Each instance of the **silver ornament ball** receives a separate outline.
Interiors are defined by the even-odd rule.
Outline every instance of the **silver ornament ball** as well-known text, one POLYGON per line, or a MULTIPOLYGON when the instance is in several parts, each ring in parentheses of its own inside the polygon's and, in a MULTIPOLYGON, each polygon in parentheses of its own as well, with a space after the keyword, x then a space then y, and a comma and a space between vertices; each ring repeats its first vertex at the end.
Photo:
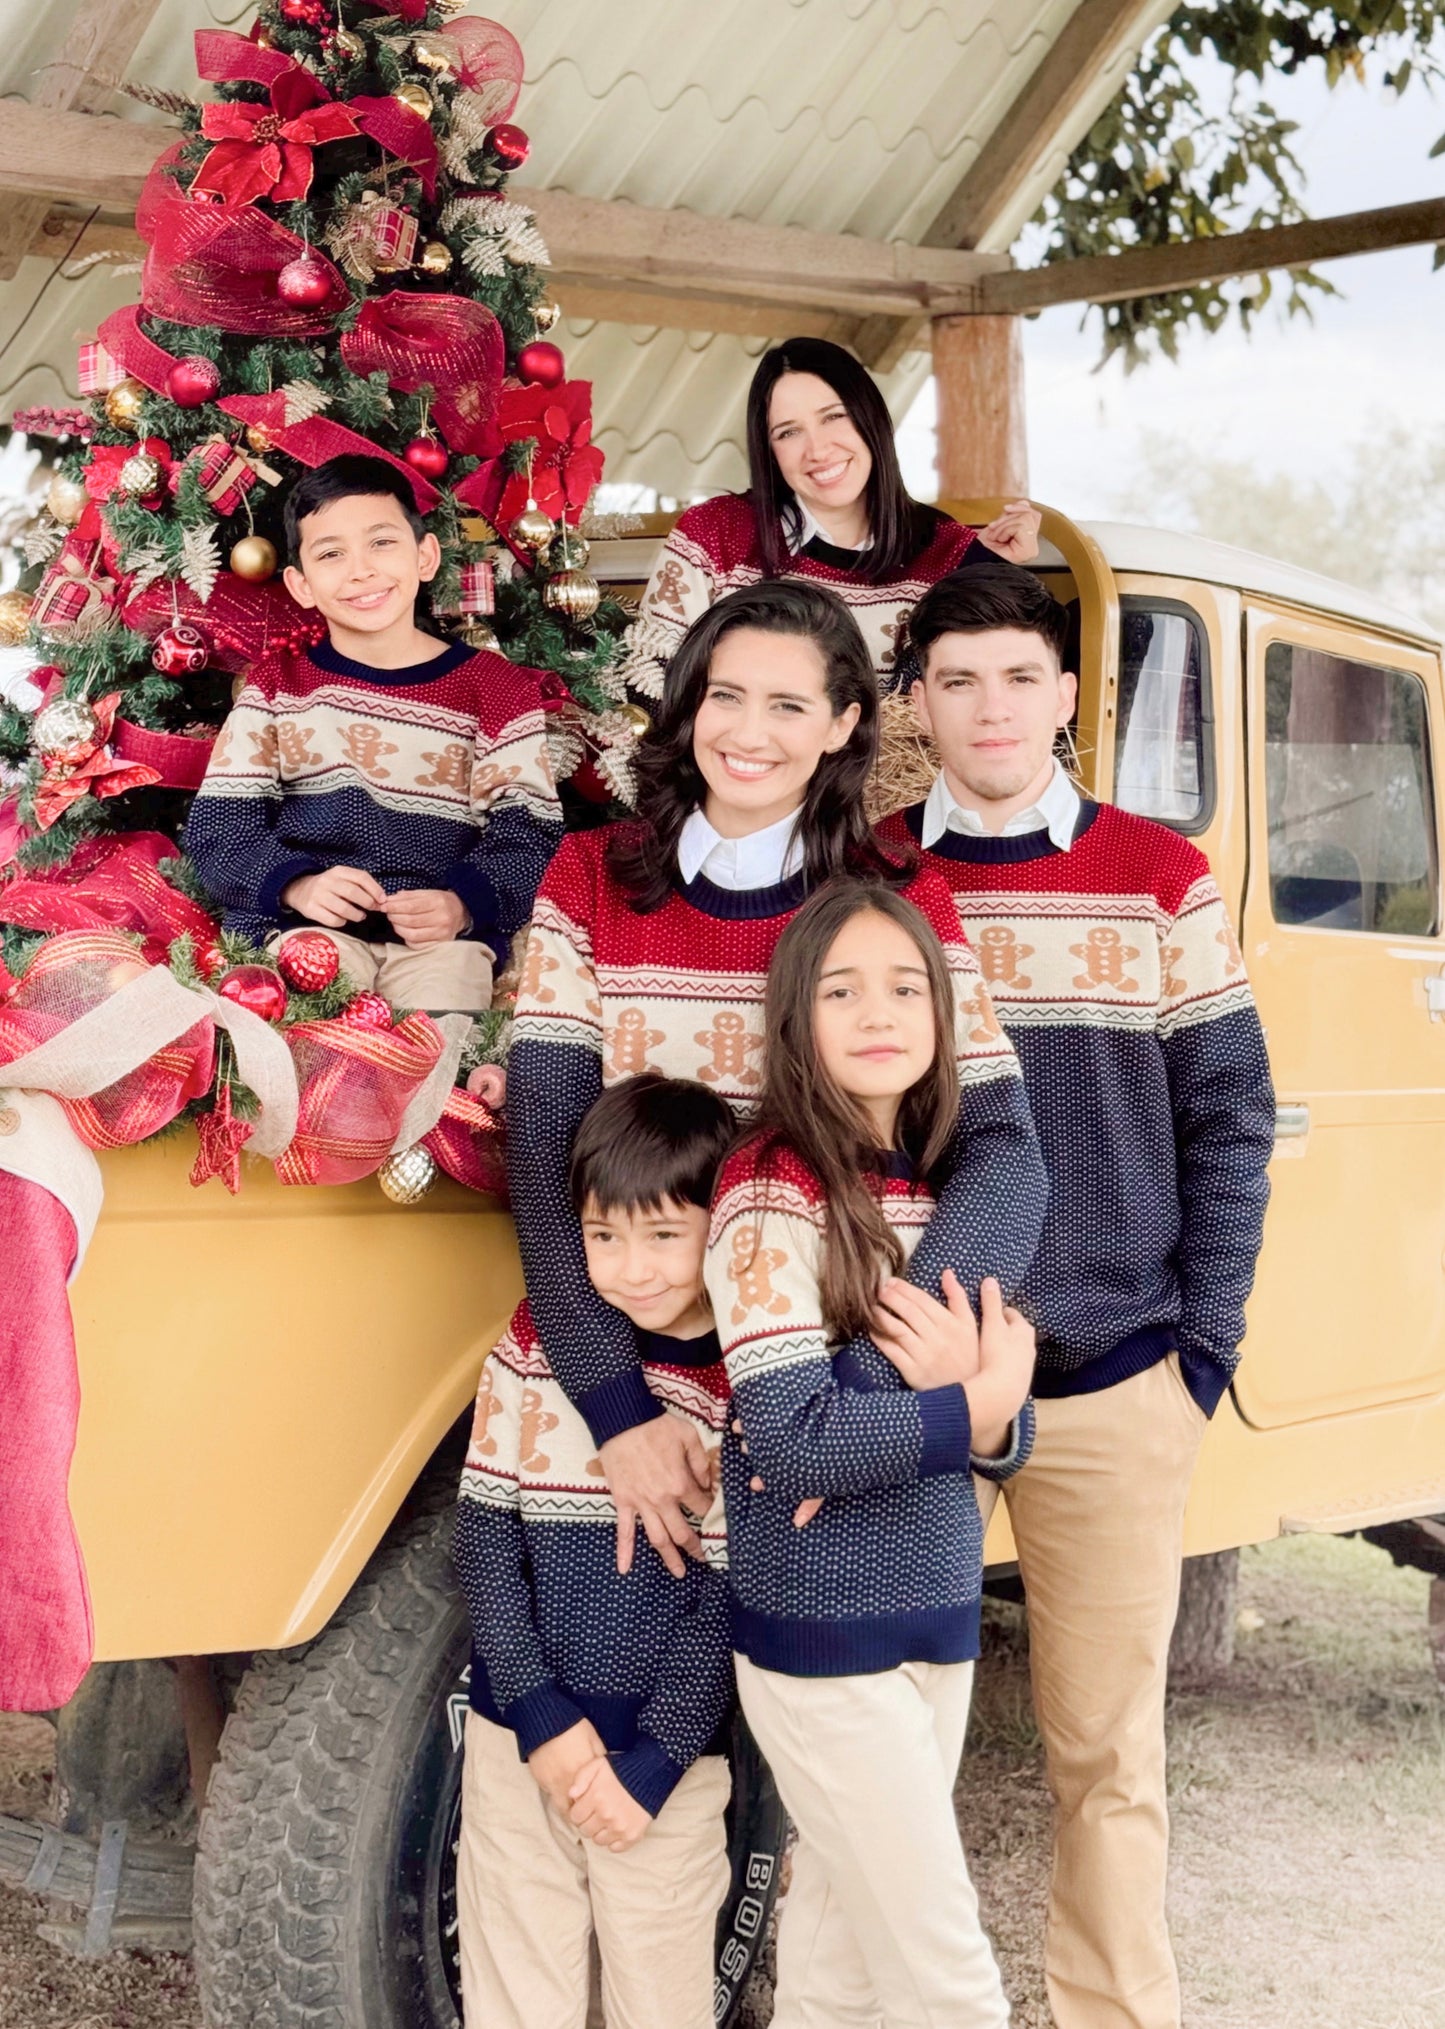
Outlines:
POLYGON ((430 1151, 421 1142, 387 1157, 377 1172, 378 1183, 384 1195, 394 1203, 405 1206, 417 1203, 435 1184, 438 1172, 437 1165, 430 1151))
POLYGON ((31 724, 32 746, 41 754, 64 752, 70 748, 90 744, 98 730, 98 721, 92 709, 82 698, 61 697, 40 708, 31 724))

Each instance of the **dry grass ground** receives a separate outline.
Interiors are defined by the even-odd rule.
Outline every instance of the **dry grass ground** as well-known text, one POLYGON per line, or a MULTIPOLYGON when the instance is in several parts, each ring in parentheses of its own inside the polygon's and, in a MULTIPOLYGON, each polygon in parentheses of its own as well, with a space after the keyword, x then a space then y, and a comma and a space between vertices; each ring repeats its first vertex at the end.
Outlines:
MULTIPOLYGON (((1191 2029, 1445 2029, 1445 1704, 1431 1671, 1425 1633, 1425 1581, 1361 1542, 1299 1537, 1244 1553, 1239 1601, 1245 1620, 1236 1664, 1223 1686, 1174 1698, 1170 1718, 1175 1861, 1170 1901, 1191 2029)), ((1047 2029, 1038 1949, 1047 1864, 1048 1805, 1028 1697, 1022 1615, 994 1606, 959 1804, 987 1919, 999 1948, 1020 2029, 1047 2029)), ((35 1937, 35 1900, 0 1889, 0 2029, 197 2029, 199 2019, 188 1962, 170 1956, 117 1958, 92 1967, 66 1957, 35 1937)), ((39 1721, 0 1718, 0 1812, 32 1815, 43 1808, 49 1785, 50 1730, 39 1721)))

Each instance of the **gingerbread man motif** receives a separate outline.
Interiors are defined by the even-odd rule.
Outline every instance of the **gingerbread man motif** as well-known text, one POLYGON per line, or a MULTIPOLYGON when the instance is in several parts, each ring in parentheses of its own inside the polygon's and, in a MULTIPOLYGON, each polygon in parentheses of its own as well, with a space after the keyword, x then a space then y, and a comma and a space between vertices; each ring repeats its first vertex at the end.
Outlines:
POLYGON ((680 560, 675 557, 669 557, 664 559, 649 601, 654 608, 665 606, 671 607, 679 616, 686 617, 686 604, 683 596, 684 570, 680 560))
MULTIPOLYGON (((274 775, 278 770, 280 748, 276 723, 268 718, 259 728, 247 729, 247 737, 251 746, 251 766, 268 775, 274 775)), ((211 765, 215 766, 214 752, 211 765)))
POLYGON ((976 940, 976 948, 983 979, 988 986, 1002 984, 1024 992, 1032 986, 1032 977, 1022 975, 1019 969, 1021 962, 1034 954, 1035 947, 1019 942, 1012 928, 1005 924, 988 924, 983 926, 976 940))
POLYGON ((664 1042, 664 1031, 647 1028, 645 1011, 637 1006, 621 1010, 615 1027, 606 1033, 610 1049, 609 1075, 615 1079, 639 1074, 652 1068, 648 1062, 648 1050, 664 1042))
POLYGON ((519 999, 547 1004, 556 1000, 555 990, 544 983, 544 975, 560 970, 559 961, 546 953, 539 938, 533 936, 527 943, 518 990, 519 999))
MULTIPOLYGON (((230 764, 234 736, 232 727, 226 725, 213 743, 207 769, 212 772, 223 772, 230 764)), ((257 735, 252 734, 253 742, 257 735)))
POLYGON ((1073 985, 1079 990, 1108 987, 1124 992, 1139 991, 1139 982, 1126 976, 1127 967, 1141 955, 1137 948, 1125 945, 1118 929, 1107 925, 1092 926, 1083 943, 1069 946, 1070 953, 1082 962, 1085 970, 1073 978, 1073 985))
POLYGON ((276 723, 276 735, 282 772, 290 772, 321 763, 324 756, 309 749, 309 742, 313 734, 313 728, 302 726, 292 720, 282 720, 276 723))
POLYGON ((1225 968, 1226 978, 1232 978, 1243 970, 1243 960, 1242 951, 1232 925, 1226 916, 1221 927, 1216 933, 1215 942, 1223 948, 1226 961, 1225 968))
POLYGON ((1189 990, 1187 978, 1176 968, 1185 956, 1184 947, 1177 945, 1168 945, 1161 950, 1161 960, 1163 975, 1161 986, 1162 998, 1173 1001, 1184 999, 1189 990))
POLYGON ((600 1479, 605 1479, 606 1473, 600 1457, 594 1456, 587 1461, 584 1470, 587 1475, 600 1479))
POLYGON ((470 1449, 481 1457, 495 1457, 498 1447, 496 1438, 491 1435, 489 1427, 493 1419, 502 1412, 503 1405, 495 1391, 490 1366, 483 1368, 475 1404, 470 1449))
POLYGON ((742 1225, 733 1233, 732 1256, 727 1271, 729 1279, 737 1285, 738 1297, 731 1309, 731 1322, 741 1324, 752 1310, 761 1310, 772 1316, 782 1316, 792 1309, 790 1298, 772 1288, 772 1275, 786 1264, 788 1256, 784 1249, 762 1247, 760 1230, 752 1225, 742 1225))
POLYGON ((471 754, 468 746, 461 742, 447 742, 440 751, 423 751, 421 759, 430 764, 430 772, 416 775, 416 786, 437 787, 465 793, 469 785, 471 765, 471 754))
POLYGON ((698 1076, 705 1083, 720 1083, 731 1081, 743 1086, 756 1085, 761 1082, 761 1070, 748 1062, 750 1053, 762 1051, 765 1038, 749 1032, 744 1016, 736 1010, 719 1011, 711 1030, 696 1033, 693 1040, 710 1053, 711 1061, 699 1069, 698 1076))
POLYGON ((558 1416, 544 1408, 541 1394, 536 1389, 525 1388, 522 1397, 519 1438, 521 1469, 527 1473, 538 1474, 546 1471, 551 1465, 550 1457, 538 1449, 539 1439, 558 1426, 558 1416))
POLYGON ((385 739, 381 728, 368 722, 353 722, 344 729, 343 741, 348 757, 360 772, 374 780, 388 780, 391 771, 380 765, 381 757, 398 752, 396 744, 385 739))
POLYGON ((478 764, 473 770, 470 788, 471 800, 474 806, 486 805, 521 776, 522 770, 518 765, 502 765, 492 762, 478 764))
MULTIPOLYGON (((968 1000, 961 1003, 959 1011, 965 1024, 966 1039, 969 1045, 976 1046, 997 1042, 1004 1032, 997 1019, 985 984, 979 980, 968 1000)), ((1028 985, 1026 980, 1020 984, 1028 985)))
POLYGON ((898 607, 895 619, 884 624, 880 630, 885 645, 880 662, 880 669, 887 670, 893 666, 907 632, 910 609, 907 605, 898 607))

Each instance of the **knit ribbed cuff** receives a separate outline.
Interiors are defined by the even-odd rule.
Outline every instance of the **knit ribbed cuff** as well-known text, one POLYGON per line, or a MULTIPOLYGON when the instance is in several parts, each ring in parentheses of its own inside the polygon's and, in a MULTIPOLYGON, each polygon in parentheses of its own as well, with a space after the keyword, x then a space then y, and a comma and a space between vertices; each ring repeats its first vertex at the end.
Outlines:
POLYGON ((323 863, 315 858, 300 856, 284 861, 262 879, 256 891, 255 913, 274 919, 282 915, 284 907, 281 896, 292 881, 323 871, 323 863))
POLYGON ((456 863, 448 869, 441 884, 459 897, 471 916, 471 926, 462 935, 467 939, 484 943, 494 950, 498 948, 499 938, 498 919, 501 908, 495 886, 483 871, 464 860, 456 863))
POLYGON ((581 1722, 585 1716, 550 1679, 502 1709, 503 1723, 516 1733, 520 1757, 524 1760, 547 1742, 581 1722))
POLYGON ((633 1747, 612 1757, 612 1767, 620 1782, 649 1815, 656 1818, 686 1771, 668 1755, 658 1742, 641 1733, 633 1747))
POLYGON ((576 1405, 587 1423, 595 1444, 599 1447, 626 1431, 664 1414, 662 1405, 649 1389, 640 1367, 631 1368, 581 1395, 576 1405))
POLYGON ((971 1469, 979 1476, 999 1484, 1013 1477, 1027 1462, 1033 1448, 1036 1423, 1033 1401, 1029 1397, 1021 1407, 1011 1426, 1008 1446, 1002 1454, 992 1457, 970 1456, 971 1469))
POLYGON ((1233 1381, 1233 1369, 1227 1370, 1205 1354, 1192 1352, 1181 1345, 1179 1352, 1181 1375, 1190 1394, 1206 1418, 1212 1418, 1222 1397, 1233 1381))
POLYGON ((919 1467, 919 1478, 946 1473, 967 1473, 970 1463, 971 1425, 966 1394, 961 1384, 951 1383, 937 1388, 919 1391, 916 1397, 920 1411, 923 1439, 919 1467))

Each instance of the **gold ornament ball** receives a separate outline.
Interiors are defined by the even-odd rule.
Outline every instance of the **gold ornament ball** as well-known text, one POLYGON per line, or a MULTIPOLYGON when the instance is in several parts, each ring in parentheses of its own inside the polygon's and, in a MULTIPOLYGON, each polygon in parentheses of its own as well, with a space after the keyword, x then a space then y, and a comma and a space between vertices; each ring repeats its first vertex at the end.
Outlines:
POLYGON ((229 569, 238 577, 248 582, 259 583, 267 581, 275 574, 279 561, 276 549, 269 540, 253 534, 237 542, 229 554, 229 569))
POLYGON ((120 490, 129 496, 142 499, 156 492, 161 483, 162 473, 159 462, 149 453, 137 452, 124 461, 117 476, 120 490))
POLYGON ((137 379, 127 376, 105 394, 104 409, 109 421, 117 428, 132 429, 138 425, 147 390, 137 379))
POLYGON ((419 85, 408 82, 397 87, 393 96, 397 102, 405 106, 424 119, 430 119, 433 111, 433 102, 429 93, 419 85))
POLYGON ((501 645, 494 628, 485 620, 478 619, 470 621, 459 630, 460 638, 474 650, 501 653, 501 645))
POLYGON ((513 521, 509 531, 514 540, 523 547, 538 553, 550 542, 554 531, 552 520, 533 501, 529 501, 527 507, 513 521))
POLYGON ((274 37, 270 29, 264 25, 258 25, 254 32, 254 39, 257 47, 267 50, 274 49, 275 45, 274 37))
POLYGON ((438 1173, 436 1161, 424 1145, 418 1143, 388 1157, 377 1172, 378 1183, 384 1195, 394 1203, 405 1206, 417 1203, 434 1185, 438 1173))
POLYGON ((25 642, 28 631, 31 600, 29 596, 15 589, 0 596, 0 646, 18 646, 25 642))
POLYGON ((99 729, 96 715, 82 698, 61 697, 42 707, 31 723, 31 739, 34 749, 41 754, 59 753, 74 747, 82 747, 93 741, 99 729))
POLYGON ((559 612, 571 622, 586 622, 597 610, 601 597, 601 589, 597 579, 588 572, 578 569, 565 569, 550 577, 542 589, 543 602, 549 609, 559 612))
POLYGON ((453 18, 463 13, 470 0, 433 0, 438 12, 445 18, 453 18))
POLYGON ((431 33, 423 33, 414 37, 411 46, 413 57, 422 67, 439 76, 449 75, 457 69, 459 52, 456 43, 449 37, 431 33))
POLYGON ((245 441, 249 450, 258 455, 263 455, 275 449, 274 440, 263 427, 252 424, 245 429, 245 441))
POLYGON ((65 526, 73 526, 79 521, 87 504, 88 496, 83 482, 68 478, 58 473, 52 479, 48 490, 46 503, 48 511, 55 520, 65 526))
POLYGON ((560 304, 552 299, 542 298, 533 308, 533 315, 537 333, 544 334, 550 332, 560 320, 562 313, 560 304))
POLYGON ((351 29, 339 27, 331 39, 331 48, 352 61, 361 61, 366 55, 366 44, 364 38, 351 29))
POLYGON ((627 723, 635 738, 641 739, 651 730, 652 720, 648 712, 641 706, 627 701, 618 708, 621 715, 627 723))
POLYGON ((422 272, 435 276, 443 276, 449 272, 453 263, 453 257, 449 248, 442 241, 432 240, 424 245, 417 263, 422 272))
POLYGON ((549 560, 559 569, 573 568, 581 570, 587 566, 590 556, 590 544, 586 538, 569 528, 561 529, 549 547, 549 560))

